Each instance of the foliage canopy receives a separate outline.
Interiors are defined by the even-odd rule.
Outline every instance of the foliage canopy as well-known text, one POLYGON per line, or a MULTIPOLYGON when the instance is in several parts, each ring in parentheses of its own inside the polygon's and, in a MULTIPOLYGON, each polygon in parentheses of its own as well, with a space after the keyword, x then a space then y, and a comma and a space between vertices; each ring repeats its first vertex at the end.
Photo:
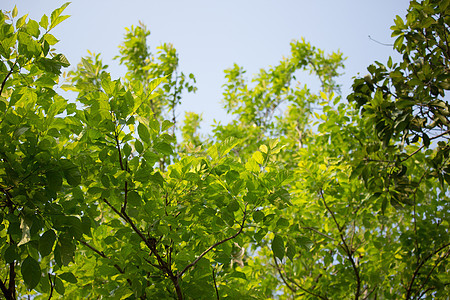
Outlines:
POLYGON ((143 24, 128 28, 116 59, 129 70, 122 78, 113 80, 98 54, 89 54, 66 77, 62 70, 70 65, 66 58, 53 48, 58 41, 50 31, 68 17, 62 14, 68 3, 37 21, 18 16, 17 9, 0 12, 0 262, 0 289, 5 299, 16 299, 31 295, 36 299, 65 298, 162 299, 400 299, 446 298, 450 293, 448 258, 450 254, 449 219, 450 150, 449 105, 445 92, 449 90, 449 35, 450 1, 411 1, 405 20, 397 16, 393 25, 394 49, 403 55, 400 62, 373 63, 364 78, 355 77, 352 92, 345 101, 336 82, 344 62, 342 52, 326 53, 303 40, 291 42, 291 54, 274 67, 263 69, 249 81, 243 67, 236 65, 225 71, 223 106, 235 119, 230 123, 216 125, 209 137, 198 134, 201 116, 189 111, 181 125, 175 113, 184 93, 196 92, 194 75, 179 71, 179 56, 172 44, 161 44, 153 54, 146 41, 150 33, 143 24), (316 92, 295 83, 298 72, 308 72, 319 79, 322 88, 316 92), (58 89, 73 90, 73 100, 66 100, 58 89))

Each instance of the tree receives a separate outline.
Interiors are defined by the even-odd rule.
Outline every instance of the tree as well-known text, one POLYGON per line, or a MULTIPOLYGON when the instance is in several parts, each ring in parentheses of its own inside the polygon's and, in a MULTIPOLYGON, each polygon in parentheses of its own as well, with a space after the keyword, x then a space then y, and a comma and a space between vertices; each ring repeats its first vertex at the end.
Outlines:
POLYGON ((146 41, 150 33, 143 24, 127 29, 117 59, 129 69, 123 78, 112 80, 98 53, 82 59, 63 84, 61 68, 70 66, 64 56, 49 48, 58 42, 49 31, 67 17, 61 15, 67 3, 39 22, 17 17, 17 10, 1 13, 0 116, 0 148, 1 228, 0 285, 3 296, 9 300, 31 295, 36 299, 57 297, 71 298, 166 299, 348 299, 404 299, 443 298, 449 294, 448 257, 450 253, 448 183, 448 102, 444 99, 448 84, 448 1, 412 1, 405 22, 397 16, 392 34, 398 36, 394 48, 403 55, 403 62, 371 65, 368 76, 354 79, 353 91, 345 102, 336 81, 344 60, 341 52, 326 54, 303 40, 291 42, 291 54, 274 67, 262 70, 249 82, 242 67, 236 65, 225 71, 223 107, 237 118, 228 124, 218 124, 209 137, 197 134, 202 116, 187 112, 184 124, 178 124, 176 109, 184 92, 195 92, 195 77, 179 71, 179 57, 173 45, 163 43, 153 55, 146 41), (322 83, 319 92, 295 83, 298 72, 308 72, 322 83), (76 92, 73 100, 66 100, 57 93, 59 87, 76 92))
MULTIPOLYGON (((63 6, 52 13, 50 19, 44 15, 39 23, 26 17, 16 18, 18 13, 16 8, 10 13, 0 12, 2 45, 0 49, 1 60, 0 119, 2 145, 0 147, 1 231, 2 266, 0 286, 3 296, 7 299, 16 299, 16 295, 24 295, 27 289, 36 289, 39 283, 43 286, 51 280, 57 285, 59 278, 50 274, 51 262, 68 263, 74 254, 76 237, 81 237, 83 230, 89 232, 89 223, 84 222, 85 218, 74 217, 85 210, 81 203, 76 205, 68 198, 77 194, 80 189, 81 177, 77 166, 73 163, 70 150, 73 136, 81 130, 81 122, 72 117, 61 118, 60 114, 64 112, 71 116, 76 110, 75 104, 70 104, 54 90, 61 73, 61 68, 70 66, 63 54, 58 54, 51 48, 58 40, 49 32, 67 17, 60 15, 67 5, 63 6)), ((74 275, 61 273, 62 278, 72 279, 74 275)))

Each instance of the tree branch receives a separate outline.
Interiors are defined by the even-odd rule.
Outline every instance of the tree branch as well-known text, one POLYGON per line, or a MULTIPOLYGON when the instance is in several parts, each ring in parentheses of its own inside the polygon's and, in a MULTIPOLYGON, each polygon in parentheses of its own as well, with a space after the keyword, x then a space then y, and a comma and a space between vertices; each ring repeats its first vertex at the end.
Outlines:
POLYGON ((14 299, 11 295, 10 291, 7 289, 6 284, 6 280, 4 284, 2 280, 0 280, 0 288, 2 292, 5 297, 5 299, 10 300, 14 300, 14 299))
MULTIPOLYGON (((424 143, 423 145, 416 150, 412 153, 410 154, 405 158, 400 161, 403 162, 407 160, 417 153, 425 147, 424 143)), ((450 133, 450 130, 446 130, 446 131, 436 136, 429 138, 429 140, 433 140, 450 133)))
POLYGON ((119 161, 121 169, 121 170, 125 170, 122 160, 122 155, 120 145, 118 138, 118 134, 116 131, 114 137, 115 138, 116 146, 118 151, 119 161))
MULTIPOLYGON (((110 258, 104 254, 105 253, 101 251, 92 246, 86 242, 84 241, 80 241, 80 243, 81 243, 96 253, 103 258, 110 260, 112 258, 110 258)), ((115 264, 113 266, 122 274, 126 273, 124 271, 119 265, 115 264)), ((127 280, 131 285, 131 280, 130 282, 128 278, 127 280)))
POLYGON ((15 283, 16 272, 15 271, 15 263, 13 262, 8 265, 10 265, 10 269, 9 286, 9 290, 12 297, 14 299, 16 298, 15 295, 16 288, 15 283))
MULTIPOLYGON (((80 241, 80 243, 81 243, 96 253, 103 258, 110 260, 111 260, 111 258, 105 255, 104 252, 101 251, 92 246, 86 242, 84 241, 80 241)), ((125 271, 119 265, 114 263, 113 265, 121 274, 125 274, 125 271)), ((127 279, 126 278, 127 282, 130 286, 132 286, 132 282, 128 277, 127 279)), ((49 273, 49 277, 50 279, 50 275, 49 273)), ((51 280, 50 281, 51 283, 51 280)), ((53 287, 52 288, 53 290, 53 287)))
POLYGON ((313 231, 316 233, 321 235, 325 237, 334 241, 335 240, 334 238, 327 235, 323 233, 312 227, 302 227, 301 225, 300 229, 305 229, 313 231))
POLYGON ((434 255, 438 253, 447 247, 450 246, 450 243, 447 243, 439 248, 435 251, 430 254, 421 261, 417 266, 409 283, 407 288, 406 295, 405 299, 410 299, 412 293, 412 289, 414 282, 416 278, 419 273, 419 271, 428 260, 434 256, 432 255, 434 255))
POLYGON ((7 74, 2 82, 0 90, 0 96, 1 96, 3 91, 6 84, 6 82, 9 77, 13 72, 15 65, 16 67, 17 61, 15 61, 9 72, 7 74))
POLYGON ((277 270, 282 280, 291 291, 292 291, 295 295, 297 290, 291 286, 289 284, 286 280, 281 271, 281 267, 279 265, 275 256, 274 254, 273 257, 275 264, 277 270))
POLYGON ((115 208, 111 205, 113 204, 108 203, 110 202, 104 198, 101 198, 101 200, 107 204, 117 215, 124 219, 125 219, 124 215, 115 208))
POLYGON ((126 211, 120 212, 109 203, 106 199, 102 198, 102 202, 103 201, 119 216, 131 226, 133 230, 141 239, 151 251, 151 253, 155 255, 161 270, 165 272, 169 277, 173 283, 179 300, 183 298, 180 286, 178 281, 179 277, 174 275, 169 265, 162 258, 159 254, 156 247, 157 243, 155 239, 147 239, 126 213, 126 211))
POLYGON ((50 293, 48 299, 49 300, 51 300, 54 288, 54 285, 51 279, 51 275, 52 274, 48 273, 48 277, 50 284, 50 293))
MULTIPOLYGON (((292 279, 287 276, 286 275, 286 279, 293 283, 296 286, 301 290, 309 294, 319 298, 323 300, 327 300, 328 298, 315 293, 311 291, 306 289, 301 286, 296 282, 292 279)), ((274 259, 277 270, 285 284, 287 285, 289 289, 295 293, 298 291, 289 285, 282 274, 282 270, 283 270, 279 265, 277 261, 275 256, 274 255, 274 259)))
POLYGON ((344 226, 341 227, 337 221, 333 212, 329 207, 326 202, 322 189, 320 189, 319 192, 320 195, 328 212, 330 213, 338 229, 340 238, 343 244, 343 248, 347 255, 349 260, 350 260, 355 276, 357 285, 355 295, 355 300, 359 299, 361 286, 361 279, 359 274, 359 270, 354 260, 352 251, 349 248, 342 233, 342 231, 344 226))
POLYGON ((215 243, 208 248, 199 256, 191 263, 186 266, 182 271, 177 274, 177 277, 180 278, 188 269, 192 267, 203 257, 210 251, 219 245, 228 241, 238 236, 242 231, 245 223, 246 217, 246 209, 247 205, 245 205, 244 213, 242 221, 239 230, 233 235, 229 237, 215 243))
POLYGON ((217 300, 220 300, 220 298, 216 282, 214 270, 215 270, 213 267, 212 271, 212 275, 214 283, 214 286, 216 293, 217 300))
POLYGON ((428 281, 430 279, 431 275, 439 264, 441 262, 447 257, 448 257, 450 253, 450 249, 444 256, 437 259, 434 265, 430 271, 427 275, 426 279, 424 281, 418 290, 419 291, 416 291, 415 296, 418 300, 419 299, 422 297, 417 298, 417 295, 420 291, 425 285, 428 281))

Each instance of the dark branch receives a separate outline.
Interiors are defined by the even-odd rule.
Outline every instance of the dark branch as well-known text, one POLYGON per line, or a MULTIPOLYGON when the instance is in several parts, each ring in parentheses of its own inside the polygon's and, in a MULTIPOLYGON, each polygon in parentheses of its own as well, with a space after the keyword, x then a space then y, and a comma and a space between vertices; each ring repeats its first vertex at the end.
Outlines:
POLYGON ((342 233, 344 226, 341 227, 337 221, 335 216, 333 212, 327 204, 322 190, 319 191, 319 192, 322 199, 327 210, 331 215, 338 229, 340 238, 343 244, 343 248, 346 253, 354 271, 357 285, 355 295, 355 300, 359 299, 360 292, 361 286, 361 279, 359 274, 359 270, 357 266, 353 257, 353 254, 351 250, 348 246, 344 237, 342 233))
POLYGON ((0 280, 0 289, 1 289, 3 294, 5 297, 5 299, 9 300, 13 300, 15 299, 11 296, 10 292, 7 288, 5 284, 6 284, 6 280, 4 284, 2 280, 0 280))
POLYGON ((427 275, 426 279, 424 281, 418 290, 415 295, 417 299, 420 299, 422 297, 417 298, 417 294, 423 289, 425 285, 428 281, 430 279, 431 275, 440 263, 446 259, 446 257, 448 257, 450 253, 450 249, 444 256, 436 260, 435 264, 434 265, 427 275))
POLYGON ((233 235, 223 240, 217 242, 212 245, 208 248, 199 256, 191 263, 185 267, 182 271, 177 274, 177 277, 180 278, 188 269, 192 267, 204 256, 210 251, 219 245, 228 241, 238 236, 242 231, 243 230, 246 218, 246 205, 245 207, 242 222, 238 231, 233 235))
POLYGON ((100 199, 107 204, 117 215, 124 219, 125 219, 124 215, 115 208, 111 205, 113 204, 108 203, 110 202, 104 198, 100 199))
POLYGON ((321 232, 314 228, 310 227, 300 227, 301 229, 305 229, 310 230, 325 237, 334 241, 335 240, 334 238, 327 235, 321 232))
MULTIPOLYGON (((109 259, 110 261, 110 258, 104 254, 105 253, 101 251, 90 245, 86 242, 84 241, 80 241, 80 243, 81 243, 96 253, 103 258, 109 259)), ((116 264, 114 264, 114 267, 122 274, 124 274, 125 273, 123 269, 119 266, 116 264)), ((131 282, 128 278, 127 280, 131 285, 131 282)))
POLYGON ((50 284, 50 293, 48 299, 49 300, 51 300, 54 288, 54 285, 51 279, 51 275, 52 274, 48 273, 48 277, 50 284))
POLYGON ((216 293, 217 300, 220 300, 220 298, 218 290, 216 281, 215 276, 214 270, 215 270, 213 267, 212 271, 212 275, 214 283, 214 286, 216 293))
POLYGON ((159 269, 163 270, 169 277, 173 283, 176 290, 177 296, 180 300, 183 298, 182 295, 178 280, 179 277, 174 275, 169 265, 162 258, 159 254, 157 250, 157 243, 155 239, 147 239, 126 213, 126 211, 120 212, 109 203, 107 199, 101 198, 113 211, 130 225, 135 233, 136 233, 151 251, 155 256, 157 260, 159 265, 159 269))
POLYGON ((0 90, 0 96, 1 96, 3 91, 6 84, 6 82, 11 74, 12 74, 15 66, 16 66, 17 62, 17 60, 13 65, 10 70, 7 74, 2 82, 0 90))
POLYGON ((274 254, 273 257, 275 264, 277 270, 282 280, 289 289, 295 294, 296 294, 296 289, 291 286, 286 280, 282 273, 281 268, 278 263, 276 258, 274 254))
MULTIPOLYGON (((301 290, 307 293, 323 300, 328 300, 328 298, 324 296, 322 296, 309 290, 304 288, 301 286, 294 280, 286 276, 287 280, 288 280, 294 284, 297 287, 301 290)), ((278 267, 278 264, 277 265, 278 267)), ((281 273, 280 274, 281 276, 281 273)))
MULTIPOLYGON (((425 147, 424 143, 423 145, 416 150, 412 153, 410 154, 405 158, 400 161, 403 162, 407 160, 411 157, 417 153, 425 147)), ((429 138, 429 140, 433 140, 450 133, 450 130, 448 130, 436 136, 429 138)))
POLYGON ((417 266, 409 283, 407 288, 406 295, 405 299, 409 299, 412 293, 412 290, 414 282, 419 273, 420 270, 428 260, 432 258, 433 256, 449 246, 450 246, 450 243, 447 243, 439 248, 435 251, 430 254, 421 261, 417 266))
POLYGON ((381 45, 386 46, 394 46, 394 44, 389 44, 380 42, 374 39, 369 35, 368 34, 368 38, 373 41, 381 45))

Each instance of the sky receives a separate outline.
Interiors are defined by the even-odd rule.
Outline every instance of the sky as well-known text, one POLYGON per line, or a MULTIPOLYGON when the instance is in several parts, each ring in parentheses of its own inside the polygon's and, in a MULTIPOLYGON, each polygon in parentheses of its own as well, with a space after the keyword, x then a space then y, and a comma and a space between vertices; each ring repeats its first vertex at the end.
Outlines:
MULTIPOLYGON (((61 41, 56 46, 57 52, 64 54, 74 67, 88 51, 100 53, 104 63, 110 66, 109 71, 114 79, 123 76, 127 70, 112 58, 118 54, 118 46, 122 42, 126 27, 143 22, 151 32, 148 43, 152 51, 163 42, 172 43, 179 53, 180 71, 196 75, 198 91, 194 94, 184 94, 178 114, 182 119, 185 110, 203 114, 202 131, 209 132, 214 121, 225 123, 232 119, 221 106, 222 86, 225 82, 223 71, 236 63, 247 70, 248 80, 261 69, 276 65, 283 57, 289 55, 291 40, 302 38, 328 53, 340 50, 346 58, 344 73, 337 81, 342 85, 342 93, 344 97, 350 92, 353 77, 367 74, 367 67, 376 60, 385 63, 390 55, 396 60, 400 58, 391 46, 384 46, 371 39, 387 44, 393 44, 390 28, 396 15, 404 17, 409 4, 406 0, 227 0, 158 0, 120 0, 74 0, 62 14, 72 15, 51 32, 61 41)), ((59 7, 66 1, 48 0, 1 0, 1 10, 11 10, 16 4, 20 15, 27 14, 38 22, 43 14, 49 16, 54 9, 59 7)), ((314 86, 314 81, 301 83, 314 86)))

